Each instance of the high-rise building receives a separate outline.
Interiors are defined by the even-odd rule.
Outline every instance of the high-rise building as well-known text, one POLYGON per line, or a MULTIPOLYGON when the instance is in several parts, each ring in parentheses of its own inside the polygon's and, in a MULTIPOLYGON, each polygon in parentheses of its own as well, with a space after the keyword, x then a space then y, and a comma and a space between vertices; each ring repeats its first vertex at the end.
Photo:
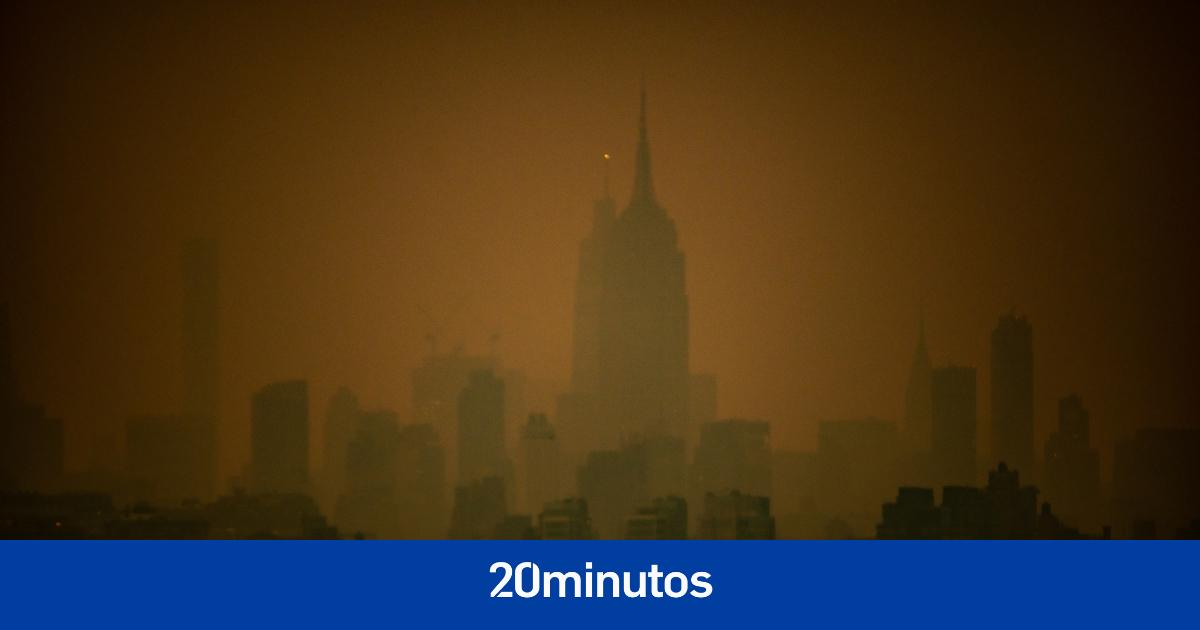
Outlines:
POLYGON ((688 538, 688 518, 687 503, 682 497, 674 496, 657 497, 648 505, 638 507, 626 522, 626 539, 637 540, 680 540, 688 538))
POLYGON ((47 416, 44 407, 17 401, 0 410, 0 491, 33 491, 42 492, 53 491, 62 480, 64 467, 64 432, 62 419, 47 416))
POLYGON ((553 540, 590 539, 593 535, 587 500, 579 498, 568 498, 548 502, 538 516, 538 526, 542 539, 553 540))
POLYGON ((1069 525, 1082 529, 1094 529, 1099 523, 1099 453, 1089 445, 1089 415, 1078 396, 1073 395, 1059 400, 1058 429, 1048 438, 1044 453, 1043 477, 1046 498, 1054 507, 1055 512, 1069 525))
POLYGON ((931 447, 932 413, 931 376, 932 368, 926 344, 924 320, 919 323, 918 341, 910 368, 905 395, 904 419, 902 429, 905 445, 912 455, 928 453, 931 447))
POLYGON ((571 391, 594 394, 599 389, 600 313, 604 295, 604 266, 612 229, 616 221, 615 201, 609 194, 606 176, 604 195, 593 204, 592 232, 580 242, 574 306, 572 368, 571 373, 571 391))
POLYGON ((1119 442, 1115 448, 1113 470, 1113 523, 1118 535, 1142 537, 1144 532, 1167 538, 1173 537, 1182 529, 1194 526, 1194 522, 1200 520, 1200 429, 1158 427, 1140 430, 1130 439, 1119 442))
POLYGON ((308 460, 309 456, 309 405, 307 380, 293 380, 267 385, 253 395, 252 405, 251 450, 251 483, 254 492, 309 492, 308 460))
POLYGON ((64 464, 64 432, 62 419, 48 417, 43 406, 23 402, 18 392, 11 342, 9 316, 6 305, 0 305, 0 491, 53 491, 62 480, 64 464))
POLYGON ((502 525, 508 516, 505 495, 505 481, 499 477, 490 476, 459 485, 456 489, 454 506, 452 511, 449 535, 451 539, 486 539, 493 538, 498 527, 502 525))
POLYGON ((611 449, 624 437, 635 435, 664 435, 686 438, 689 412, 688 313, 683 254, 678 247, 675 224, 655 198, 646 123, 645 93, 642 98, 633 193, 626 209, 614 218, 611 201, 607 196, 597 205, 593 232, 581 247, 576 303, 572 390, 560 403, 560 416, 573 450, 611 449))
POLYGON ((742 494, 736 491, 718 494, 711 493, 705 494, 698 535, 699 539, 775 539, 775 520, 770 511, 770 501, 768 497, 742 494))
POLYGON ((439 437, 431 424, 421 423, 401 426, 398 435, 398 505, 403 518, 400 527, 400 536, 404 538, 440 538, 446 529, 447 517, 445 506, 445 495, 446 479, 444 450, 439 437))
POLYGON ((399 434, 397 414, 389 411, 359 411, 353 419, 354 432, 347 444, 343 459, 345 486, 337 501, 336 521, 341 528, 349 533, 379 538, 399 538, 402 515, 399 504, 397 485, 400 477, 399 434))
POLYGON ((430 424, 447 447, 447 465, 452 475, 458 471, 458 453, 456 449, 458 442, 458 402, 460 394, 468 384, 471 373, 482 370, 493 370, 498 372, 498 362, 494 357, 469 355, 457 351, 443 354, 433 353, 426 357, 421 365, 411 373, 413 416, 415 422, 430 424))
POLYGON ((701 498, 708 492, 722 493, 734 490, 759 496, 769 496, 771 489, 770 427, 768 422, 736 419, 729 419, 701 425, 700 439, 694 454, 691 492, 701 498))
POLYGON ((977 426, 976 369, 965 367, 950 366, 934 369, 931 376, 932 464, 935 480, 940 484, 967 486, 973 485, 976 478, 976 440, 977 426))
POLYGON ((319 483, 319 497, 325 510, 330 513, 338 498, 345 491, 346 475, 346 460, 347 448, 357 429, 359 414, 362 413, 358 398, 348 389, 342 386, 331 398, 326 409, 323 430, 322 462, 319 483))
POLYGON ((1034 478, 1033 355, 1031 326, 1026 318, 1009 314, 1002 317, 991 335, 991 464, 1005 462, 1009 468, 1024 474, 1027 479, 1034 478))
POLYGON ((519 493, 518 504, 525 513, 535 514, 548 502, 562 496, 560 482, 563 471, 555 429, 544 414, 530 414, 527 422, 522 429, 520 438, 519 493))
POLYGON ((505 485, 511 487, 512 475, 511 466, 505 450, 505 383, 496 377, 490 369, 472 372, 467 385, 458 396, 458 429, 457 433, 458 471, 458 486, 487 477, 498 477, 505 480, 505 485))
POLYGON ((437 538, 445 535, 447 522, 444 504, 445 472, 443 450, 437 435, 430 424, 399 425, 395 411, 360 411, 355 421, 355 430, 344 457, 346 488, 337 501, 337 523, 345 530, 381 538, 437 538))
POLYGON ((198 423, 198 433, 191 447, 197 451, 196 456, 187 458, 196 468, 185 473, 195 478, 194 484, 201 489, 203 498, 214 496, 217 491, 217 462, 220 395, 219 298, 219 276, 217 242, 212 239, 191 239, 184 244, 182 260, 183 291, 183 346, 184 386, 183 415, 198 423))

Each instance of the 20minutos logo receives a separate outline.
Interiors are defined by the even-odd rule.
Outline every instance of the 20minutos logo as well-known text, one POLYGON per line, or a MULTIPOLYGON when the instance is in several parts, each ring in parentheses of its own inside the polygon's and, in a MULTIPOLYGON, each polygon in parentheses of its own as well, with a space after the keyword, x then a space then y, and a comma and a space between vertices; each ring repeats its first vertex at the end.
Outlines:
POLYGON ((514 593, 521 598, 545 597, 574 598, 631 598, 662 597, 679 598, 689 595, 695 598, 706 598, 712 594, 711 575, 706 572, 695 572, 689 576, 680 572, 662 573, 656 564, 652 564, 649 571, 630 572, 592 571, 593 564, 587 561, 583 573, 572 571, 565 572, 549 571, 543 572, 537 564, 527 561, 514 566, 502 561, 491 564, 490 573, 500 573, 499 580, 489 595, 494 598, 512 598, 514 593))

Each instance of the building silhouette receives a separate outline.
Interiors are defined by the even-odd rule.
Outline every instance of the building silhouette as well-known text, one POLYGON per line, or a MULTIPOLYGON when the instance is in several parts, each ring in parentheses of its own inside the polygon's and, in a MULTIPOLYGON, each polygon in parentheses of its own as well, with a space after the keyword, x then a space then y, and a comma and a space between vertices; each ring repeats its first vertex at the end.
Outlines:
POLYGON ((1073 395, 1059 400, 1058 428, 1047 440, 1044 451, 1043 482, 1046 498, 1063 521, 1080 529, 1093 529, 1099 524, 1100 496, 1100 468, 1098 451, 1090 446, 1089 415, 1078 396, 1073 395))
POLYGON ((346 487, 337 504, 337 521, 341 529, 374 537, 389 538, 438 538, 446 533, 447 519, 444 505, 445 459, 439 438, 430 424, 400 425, 394 411, 360 411, 356 420, 355 434, 348 444, 344 459, 346 487))
POLYGON ((581 498, 567 498, 559 500, 551 501, 544 506, 538 517, 538 527, 541 539, 552 540, 589 539, 593 537, 589 512, 588 502, 581 498))
POLYGON ((1138 431, 1132 438, 1119 442, 1115 449, 1113 469, 1113 522, 1119 535, 1137 538, 1171 537, 1200 517, 1200 430, 1179 428, 1147 428, 1138 431))
POLYGON ((636 508, 633 514, 627 518, 625 538, 633 540, 680 540, 688 538, 688 518, 687 503, 682 497, 674 496, 654 498, 649 504, 636 508))
POLYGON ((504 480, 507 487, 512 488, 512 470, 505 446, 505 384, 490 370, 481 370, 471 373, 467 384, 458 397, 458 427, 457 436, 458 472, 457 483, 461 485, 488 477, 498 477, 504 480))
POLYGON ((648 501, 651 496, 648 489, 647 466, 641 452, 632 448, 623 447, 616 449, 589 452, 585 463, 577 470, 577 485, 580 497, 585 501, 589 511, 592 532, 599 538, 619 538, 625 533, 624 520, 636 506, 648 501))
POLYGON ((643 90, 633 191, 628 206, 617 216, 607 194, 596 204, 593 230, 581 246, 577 287, 571 391, 559 401, 559 414, 570 449, 576 452, 612 448, 629 435, 687 437, 689 408, 688 309, 684 272, 684 257, 678 246, 675 224, 655 198, 646 122, 645 95, 643 90))
POLYGON ((974 368, 949 366, 933 370, 931 378, 931 395, 932 439, 931 466, 936 480, 943 484, 966 486, 973 484, 976 477, 976 440, 977 422, 976 391, 976 372, 974 368))
POLYGON ((1037 499, 1038 491, 1034 486, 1021 484, 1019 473, 1001 462, 995 471, 989 471, 987 487, 947 486, 943 488, 941 506, 935 506, 933 489, 909 487, 900 487, 895 500, 882 506, 882 519, 875 530, 879 539, 978 539, 1081 538, 1078 530, 1064 526, 1051 511, 1049 504, 1044 504, 1039 512, 1037 499))
POLYGON ((460 485, 456 488, 449 533, 450 539, 491 539, 508 516, 506 505, 504 480, 497 476, 490 476, 460 485))
POLYGON ((519 499, 518 504, 522 510, 533 513, 541 509, 544 504, 563 495, 560 482, 564 470, 560 456, 559 445, 555 430, 545 414, 530 414, 528 420, 521 430, 519 448, 518 485, 519 499))
POLYGON ((3 410, 3 416, 0 420, 0 491, 47 491, 55 489, 61 482, 64 469, 64 432, 62 419, 47 416, 43 406, 17 401, 8 404, 3 410))
POLYGON ((0 492, 31 491, 45 492, 56 489, 62 480, 64 471, 64 432, 62 420, 47 415, 43 406, 27 402, 19 395, 15 366, 12 354, 11 325, 7 305, 0 305, 0 492))
POLYGON ((253 395, 252 406, 250 483, 254 492, 304 493, 309 491, 309 426, 308 421, 309 405, 307 380, 293 380, 266 385, 253 395))
POLYGON ((354 434, 347 444, 343 458, 345 488, 338 498, 335 516, 340 528, 348 532, 369 537, 391 538, 400 535, 402 518, 399 495, 400 469, 401 465, 399 429, 397 415, 390 411, 359 411, 353 418, 354 434))
POLYGON ((991 336, 991 462, 1004 462, 1031 477, 1034 470, 1033 364, 1032 328, 1026 318, 1008 314, 1000 319, 991 336))
POLYGON ((452 475, 458 474, 458 403, 460 394, 468 384, 472 373, 483 370, 499 370, 495 357, 468 355, 456 351, 442 354, 432 353, 411 374, 413 416, 414 422, 430 424, 447 446, 447 466, 452 475))
POLYGON ((768 497, 743 494, 735 490, 727 493, 716 494, 712 493, 705 494, 703 511, 700 517, 699 538, 704 539, 775 539, 775 521, 770 511, 770 501, 768 497))
POLYGON ((906 451, 908 473, 910 477, 920 479, 927 478, 929 454, 932 446, 932 393, 931 389, 932 367, 927 348, 924 322, 923 317, 919 324, 918 339, 909 371, 905 394, 905 403, 903 421, 901 429, 903 441, 906 451))
POLYGON ((322 429, 323 443, 320 477, 318 481, 318 497, 323 509, 332 512, 339 498, 346 490, 346 462, 347 450, 358 429, 360 415, 362 410, 357 396, 346 387, 341 387, 334 394, 327 405, 322 429))
POLYGON ((187 465, 186 475, 196 478, 193 485, 201 489, 200 497, 209 498, 217 493, 217 464, 220 397, 220 353, 219 334, 220 284, 217 243, 212 239, 191 239, 184 244, 182 259, 183 301, 183 352, 184 382, 183 415, 197 423, 198 429, 190 445, 198 453, 181 461, 180 466, 187 465))
POLYGON ((706 493, 723 493, 736 490, 744 494, 768 496, 771 490, 770 428, 768 422, 737 419, 729 419, 708 423, 701 426, 699 443, 696 448, 692 466, 690 495, 697 498, 692 504, 701 504, 706 493))

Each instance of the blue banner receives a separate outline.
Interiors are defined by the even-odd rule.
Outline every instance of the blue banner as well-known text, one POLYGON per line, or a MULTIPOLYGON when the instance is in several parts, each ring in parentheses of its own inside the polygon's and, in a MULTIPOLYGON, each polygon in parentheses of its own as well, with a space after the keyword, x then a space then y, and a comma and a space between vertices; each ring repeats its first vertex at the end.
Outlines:
POLYGON ((1200 542, 1109 541, 1034 542, 797 541, 560 541, 268 541, 60 542, 0 542, 0 597, 4 611, 0 627, 203 627, 212 628, 471 627, 738 627, 782 623, 788 627, 1061 628, 1194 626, 1196 622, 1196 567, 1200 565, 1200 542))

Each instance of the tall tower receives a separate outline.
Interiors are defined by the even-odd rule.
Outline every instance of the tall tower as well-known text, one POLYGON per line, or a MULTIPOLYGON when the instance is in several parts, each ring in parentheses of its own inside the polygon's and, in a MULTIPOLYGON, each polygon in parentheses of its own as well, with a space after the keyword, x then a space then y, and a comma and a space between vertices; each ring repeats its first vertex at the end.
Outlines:
POLYGON ((183 325, 184 389, 183 414, 197 426, 197 438, 194 447, 198 451, 194 459, 198 467, 190 475, 202 496, 211 496, 217 491, 217 428, 219 421, 219 281, 217 243, 211 239, 192 239, 184 244, 182 263, 184 294, 183 325))
POLYGON ((974 368, 949 366, 933 370, 931 379, 932 457, 936 485, 974 485, 976 480, 976 442, 977 420, 976 393, 976 372, 974 368))
POLYGON ((252 487, 255 492, 309 492, 309 414, 308 383, 304 380, 293 380, 269 384, 257 391, 252 397, 251 452, 252 487))
POLYGON ((903 432, 906 447, 914 454, 927 453, 931 447, 932 406, 931 377, 932 368, 926 345, 924 320, 922 316, 919 324, 918 339, 909 374, 905 395, 905 402, 903 432))
POLYGON ((689 370, 688 305, 685 283, 685 258, 678 246, 675 224, 655 198, 647 129, 645 90, 642 91, 634 184, 630 202, 611 226, 602 263, 602 284, 598 310, 596 395, 604 441, 614 446, 621 437, 637 434, 684 437, 687 431, 689 370))
POLYGON ((1026 318, 1008 314, 1001 318, 991 335, 991 405, 992 465, 1002 462, 1021 473, 1027 479, 1034 479, 1033 374, 1032 328, 1026 318))
POLYGON ((457 485, 463 485, 491 476, 502 477, 507 485, 511 480, 510 465, 505 448, 505 383, 494 375, 491 370, 482 370, 471 373, 469 382, 459 395, 457 411, 458 425, 457 435, 458 467, 457 485))
POLYGON ((607 165, 608 155, 605 154, 606 175, 603 196, 594 202, 592 231, 580 244, 574 309, 571 390, 577 393, 595 393, 598 386, 599 358, 599 317, 604 284, 604 259, 613 225, 616 221, 615 202, 609 194, 607 182, 607 165))

